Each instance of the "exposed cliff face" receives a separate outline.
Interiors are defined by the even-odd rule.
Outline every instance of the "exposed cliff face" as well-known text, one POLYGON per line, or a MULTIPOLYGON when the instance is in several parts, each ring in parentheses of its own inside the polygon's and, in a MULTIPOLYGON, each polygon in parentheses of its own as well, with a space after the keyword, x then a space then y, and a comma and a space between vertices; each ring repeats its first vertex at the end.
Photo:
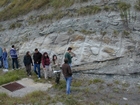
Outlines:
MULTIPOLYGON (((49 19, 45 19, 41 22, 37 22, 37 19, 44 15, 41 14, 50 14, 51 9, 40 11, 34 11, 29 13, 25 16, 22 16, 16 19, 1 22, 2 26, 1 25, 0 40, 0 45, 7 48, 9 50, 12 44, 15 44, 19 50, 19 56, 21 56, 21 60, 26 51, 33 52, 36 47, 42 52, 47 51, 50 56, 57 54, 61 60, 63 60, 64 54, 69 46, 73 47, 73 52, 77 55, 73 59, 73 66, 77 66, 74 70, 91 70, 98 69, 97 73, 116 73, 120 74, 124 73, 125 74, 135 72, 140 70, 138 66, 140 62, 139 56, 140 54, 140 24, 139 26, 140 20, 140 16, 139 12, 134 9, 134 5, 136 4, 136 0, 130 0, 124 1, 131 4, 131 6, 124 15, 118 7, 118 0, 95 0, 87 2, 80 4, 75 4, 70 7, 66 9, 60 9, 63 16, 57 20, 55 16, 55 18, 51 20, 49 19), (84 13, 90 11, 89 7, 96 4, 96 10, 94 15, 90 13, 84 13), (80 11, 78 16, 76 11, 80 11), (78 65, 82 65, 79 68, 78 65), (78 9, 82 7, 83 9, 78 9)), ((57 17, 59 13, 58 12, 57 17)))

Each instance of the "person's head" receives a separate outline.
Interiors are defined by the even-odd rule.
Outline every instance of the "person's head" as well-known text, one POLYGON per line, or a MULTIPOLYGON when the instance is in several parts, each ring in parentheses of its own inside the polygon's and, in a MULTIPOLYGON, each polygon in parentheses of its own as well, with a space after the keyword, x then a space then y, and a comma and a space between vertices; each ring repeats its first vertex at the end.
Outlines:
POLYGON ((29 56, 30 54, 29 50, 28 52, 27 50, 26 55, 29 56))
POLYGON ((72 48, 70 46, 67 51, 70 52, 71 52, 72 48))
POLYGON ((14 44, 13 46, 12 44, 12 48, 15 48, 14 44))
POLYGON ((38 49, 36 47, 35 52, 36 53, 38 53, 38 49))
POLYGON ((45 57, 49 58, 48 53, 46 52, 44 52, 43 57, 45 57))
POLYGON ((66 63, 68 63, 68 59, 64 59, 64 63, 68 64, 66 63))
POLYGON ((57 56, 55 55, 53 55, 53 61, 56 60, 57 60, 57 56))
POLYGON ((52 60, 55 64, 56 62, 55 61, 57 60, 57 56, 55 55, 53 55, 52 60))
POLYGON ((3 51, 6 52, 6 48, 3 48, 3 51))

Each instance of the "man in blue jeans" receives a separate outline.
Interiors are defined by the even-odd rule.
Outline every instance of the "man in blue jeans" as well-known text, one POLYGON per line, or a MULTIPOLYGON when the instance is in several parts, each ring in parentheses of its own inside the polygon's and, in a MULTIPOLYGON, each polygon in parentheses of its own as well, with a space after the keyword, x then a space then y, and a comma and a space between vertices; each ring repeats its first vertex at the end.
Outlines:
POLYGON ((0 48, 0 68, 4 67, 3 66, 3 57, 2 59, 3 51, 1 47, 0 48))
POLYGON ((12 47, 10 51, 10 53, 12 60, 12 66, 14 70, 15 68, 14 64, 16 64, 16 68, 18 69, 18 58, 16 50, 14 45, 12 45, 12 47))
POLYGON ((40 66, 42 55, 38 50, 36 47, 35 52, 33 56, 34 64, 34 72, 38 75, 38 79, 42 78, 41 77, 40 72, 40 66), (36 67, 38 70, 39 71, 36 71, 36 67))
POLYGON ((68 63, 68 59, 66 59, 65 58, 64 63, 62 66, 62 71, 66 81, 66 94, 70 94, 70 87, 72 79, 72 73, 70 65, 68 63))

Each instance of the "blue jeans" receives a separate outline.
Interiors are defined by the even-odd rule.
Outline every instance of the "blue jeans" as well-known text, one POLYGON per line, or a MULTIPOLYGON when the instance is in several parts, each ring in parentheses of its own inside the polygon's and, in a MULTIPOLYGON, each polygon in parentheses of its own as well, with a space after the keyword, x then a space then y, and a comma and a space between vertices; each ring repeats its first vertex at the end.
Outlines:
POLYGON ((4 61, 3 59, 3 65, 5 69, 8 69, 8 62, 6 58, 4 61))
POLYGON ((34 64, 34 72, 38 75, 39 79, 41 77, 40 72, 40 64, 34 64), (38 70, 39 71, 36 71, 36 67, 38 70))
POLYGON ((67 77, 66 79, 65 77, 66 83, 66 94, 70 94, 70 87, 72 79, 72 77, 67 77))
POLYGON ((0 58, 0 68, 3 67, 3 60, 1 55, 0 58))
POLYGON ((14 64, 16 64, 16 68, 18 69, 18 62, 17 58, 12 58, 12 66, 14 70, 15 68, 14 64))

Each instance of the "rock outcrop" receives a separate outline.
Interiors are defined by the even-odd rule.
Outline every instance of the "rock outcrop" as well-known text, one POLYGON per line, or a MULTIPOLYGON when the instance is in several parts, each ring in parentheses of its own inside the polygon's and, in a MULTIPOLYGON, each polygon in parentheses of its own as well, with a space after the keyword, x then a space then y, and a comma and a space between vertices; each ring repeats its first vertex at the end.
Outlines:
MULTIPOLYGON (((126 28, 120 15, 119 10, 113 11, 102 11, 97 14, 93 15, 82 16, 69 18, 65 17, 59 20, 53 20, 52 23, 44 21, 42 23, 38 23, 33 25, 28 25, 28 17, 30 13, 26 16, 20 17, 20 18, 2 22, 1 23, 6 30, 0 31, 0 45, 7 48, 9 50, 11 45, 14 44, 17 46, 19 52, 19 56, 22 58, 26 51, 31 51, 33 54, 34 48, 38 48, 42 53, 47 51, 51 57, 54 54, 58 55, 59 59, 61 59, 61 63, 63 63, 64 55, 66 51, 69 46, 73 48, 73 52, 76 56, 73 58, 73 62, 74 70, 88 70, 101 69, 100 73, 111 73, 113 72, 121 74, 123 71, 126 75, 128 73, 132 73, 132 71, 140 71, 138 67, 139 62, 140 62, 139 58, 140 40, 140 29, 139 25, 140 21, 139 17, 139 13, 132 8, 130 10, 130 16, 134 17, 136 13, 137 19, 130 18, 127 28, 126 28), (21 28, 9 29, 9 24, 14 22, 18 22, 24 24, 21 28), (21 19, 23 21, 17 21, 21 19), (112 72, 111 69, 115 69, 112 72)), ((101 0, 96 0, 98 5, 102 6, 106 4, 111 5, 115 5, 119 0, 108 0, 104 3, 101 2, 101 0)), ((95 4, 95 2, 89 2, 82 5, 81 6, 87 6, 95 4)), ((135 0, 128 0, 127 3, 132 2, 132 7, 134 6, 135 0)), ((76 9, 76 6, 73 6, 65 11, 71 11, 71 8, 76 9)), ((30 15, 35 15, 38 13, 35 12, 30 15)), ((78 5, 77 8, 80 6, 78 5)))

